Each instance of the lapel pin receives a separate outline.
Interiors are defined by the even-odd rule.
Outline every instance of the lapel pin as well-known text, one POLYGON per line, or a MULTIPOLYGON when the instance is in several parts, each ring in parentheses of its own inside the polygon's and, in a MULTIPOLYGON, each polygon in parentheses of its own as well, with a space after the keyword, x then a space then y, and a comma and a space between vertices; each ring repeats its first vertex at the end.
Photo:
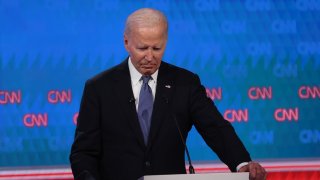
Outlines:
POLYGON ((165 85, 166 88, 171 88, 171 86, 169 85, 165 85))

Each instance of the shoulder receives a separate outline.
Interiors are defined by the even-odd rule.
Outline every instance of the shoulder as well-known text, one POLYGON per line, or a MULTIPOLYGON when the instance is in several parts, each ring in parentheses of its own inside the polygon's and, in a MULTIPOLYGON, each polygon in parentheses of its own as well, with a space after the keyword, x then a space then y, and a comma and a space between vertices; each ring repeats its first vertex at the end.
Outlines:
POLYGON ((197 81, 199 79, 198 75, 184 68, 176 66, 172 64, 166 62, 161 62, 163 63, 160 65, 164 67, 159 69, 162 70, 167 74, 170 74, 171 77, 175 79, 179 81, 177 82, 184 82, 197 81))
POLYGON ((127 60, 126 60, 121 63, 108 69, 101 72, 95 75, 87 80, 86 84, 94 84, 98 85, 101 84, 106 84, 106 82, 111 82, 117 80, 118 78, 119 77, 127 75, 129 75, 127 60))
POLYGON ((161 66, 163 66, 164 71, 169 71, 171 73, 178 74, 176 75, 189 76, 195 76, 196 74, 184 68, 180 67, 177 66, 166 62, 162 62, 161 66))

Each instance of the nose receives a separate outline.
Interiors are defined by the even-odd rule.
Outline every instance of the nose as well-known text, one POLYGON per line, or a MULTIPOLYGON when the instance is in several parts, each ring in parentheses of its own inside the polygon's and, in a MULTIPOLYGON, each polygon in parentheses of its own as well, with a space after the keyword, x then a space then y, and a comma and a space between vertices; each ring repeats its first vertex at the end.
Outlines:
POLYGON ((152 49, 148 49, 147 54, 146 52, 145 59, 148 61, 152 61, 153 57, 154 57, 153 52, 153 50, 152 49))

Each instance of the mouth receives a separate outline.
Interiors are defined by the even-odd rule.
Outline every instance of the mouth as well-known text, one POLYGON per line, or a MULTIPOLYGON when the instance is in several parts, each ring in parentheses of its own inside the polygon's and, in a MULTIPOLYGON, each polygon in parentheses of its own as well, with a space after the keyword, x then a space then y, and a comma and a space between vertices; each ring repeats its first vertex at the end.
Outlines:
POLYGON ((155 67, 154 65, 143 65, 140 67, 147 69, 151 69, 155 67))

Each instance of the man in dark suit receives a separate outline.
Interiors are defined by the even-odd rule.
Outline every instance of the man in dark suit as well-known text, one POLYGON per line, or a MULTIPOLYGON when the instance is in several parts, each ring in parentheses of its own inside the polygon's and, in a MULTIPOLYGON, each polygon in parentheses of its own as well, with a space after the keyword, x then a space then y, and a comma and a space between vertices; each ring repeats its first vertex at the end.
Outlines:
POLYGON ((206 95, 205 89, 201 84, 198 76, 184 69, 169 64, 162 61, 162 57, 166 46, 168 27, 166 17, 157 10, 145 8, 138 10, 130 15, 127 20, 124 36, 125 47, 130 56, 120 64, 94 77, 86 82, 80 108, 74 143, 72 147, 70 158, 72 170, 76 179, 137 179, 142 176, 156 174, 177 174, 186 173, 184 157, 185 148, 184 143, 193 124, 209 146, 232 171, 248 171, 253 179, 265 179, 266 172, 258 163, 252 162, 248 153, 229 122, 223 118, 211 100, 206 95), (182 140, 179 132, 181 131, 182 140))

